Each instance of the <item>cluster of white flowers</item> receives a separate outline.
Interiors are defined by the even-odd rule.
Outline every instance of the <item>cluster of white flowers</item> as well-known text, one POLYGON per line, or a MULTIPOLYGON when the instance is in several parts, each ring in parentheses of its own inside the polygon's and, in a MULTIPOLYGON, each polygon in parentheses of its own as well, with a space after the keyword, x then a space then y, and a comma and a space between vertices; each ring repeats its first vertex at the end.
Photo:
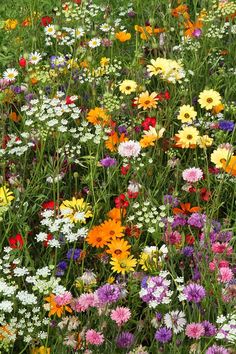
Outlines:
POLYGON ((228 314, 227 317, 222 315, 218 317, 216 321, 219 325, 220 329, 219 327, 218 331, 216 335, 216 338, 220 340, 224 340, 228 341, 232 343, 235 343, 236 339, 236 314, 234 313, 230 314, 228 314))
POLYGON ((4 148, 0 148, 0 157, 3 158, 3 157, 7 158, 15 156, 21 156, 27 151, 34 146, 33 142, 29 140, 29 136, 27 133, 23 133, 19 136, 17 136, 13 134, 8 134, 6 142, 4 148))
POLYGON ((47 242, 47 245, 53 248, 60 248, 65 242, 72 243, 84 238, 87 236, 88 230, 86 227, 79 227, 72 223, 68 217, 64 217, 62 213, 55 215, 54 211, 50 210, 46 210, 42 212, 42 216, 41 225, 47 227, 47 232, 40 232, 35 236, 37 242, 47 242), (49 232, 53 237, 49 239, 48 236, 49 232))

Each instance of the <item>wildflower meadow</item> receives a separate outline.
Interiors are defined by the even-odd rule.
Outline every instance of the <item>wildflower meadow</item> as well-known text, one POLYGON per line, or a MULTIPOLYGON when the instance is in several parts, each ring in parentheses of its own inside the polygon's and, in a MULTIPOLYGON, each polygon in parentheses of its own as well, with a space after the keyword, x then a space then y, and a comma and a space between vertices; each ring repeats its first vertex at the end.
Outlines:
POLYGON ((0 9, 0 301, 0 353, 19 354, 123 354, 236 354, 236 53, 236 0, 1 0, 0 9))

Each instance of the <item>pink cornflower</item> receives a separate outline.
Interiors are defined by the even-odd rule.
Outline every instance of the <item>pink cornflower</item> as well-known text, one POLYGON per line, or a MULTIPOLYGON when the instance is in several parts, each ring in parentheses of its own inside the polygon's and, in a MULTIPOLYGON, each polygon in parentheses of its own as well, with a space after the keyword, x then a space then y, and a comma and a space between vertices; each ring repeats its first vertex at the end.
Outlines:
POLYGON ((204 336, 205 332, 204 326, 200 323, 190 323, 192 324, 188 324, 185 331, 186 335, 190 338, 198 339, 202 336, 204 336))
POLYGON ((232 281, 233 275, 233 273, 231 269, 227 267, 222 267, 221 269, 220 267, 219 274, 219 278, 218 280, 223 283, 228 283, 231 279, 232 281))
POLYGON ((128 140, 130 141, 123 142, 119 144, 118 148, 118 152, 120 156, 125 157, 138 157, 138 154, 139 156, 141 150, 141 146, 139 142, 138 141, 128 140))
POLYGON ((213 244, 211 248, 213 252, 219 254, 226 253, 227 255, 231 255, 233 251, 232 246, 228 246, 228 243, 224 243, 217 242, 213 243, 213 244))
POLYGON ((81 295, 80 296, 80 297, 74 300, 72 304, 71 305, 72 309, 78 312, 82 312, 86 311, 89 307, 95 307, 98 303, 98 299, 96 295, 92 293, 85 293, 81 295))
POLYGON ((86 337, 86 341, 88 344, 97 345, 97 346, 102 345, 103 341, 104 343, 104 338, 103 334, 92 329, 91 329, 87 331, 85 337, 86 337))
POLYGON ((65 293, 55 296, 55 301, 58 306, 64 306, 70 303, 72 299, 72 296, 70 292, 66 291, 65 293))
POLYGON ((203 173, 201 169, 193 167, 194 168, 190 168, 183 171, 182 176, 184 180, 190 183, 196 182, 203 178, 203 173))
POLYGON ((131 317, 131 313, 129 309, 130 308, 122 307, 117 307, 117 308, 111 311, 111 316, 110 314, 111 319, 115 321, 118 326, 120 326, 127 322, 130 318, 131 317))

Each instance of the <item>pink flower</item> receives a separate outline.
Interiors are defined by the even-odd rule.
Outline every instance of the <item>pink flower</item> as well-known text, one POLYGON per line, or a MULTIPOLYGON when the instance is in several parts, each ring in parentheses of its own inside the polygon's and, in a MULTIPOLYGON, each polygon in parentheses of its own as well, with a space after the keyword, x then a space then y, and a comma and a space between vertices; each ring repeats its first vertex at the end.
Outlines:
POLYGON ((118 326, 120 326, 122 325, 129 320, 131 316, 131 312, 130 312, 129 308, 123 307, 117 307, 116 309, 111 311, 111 316, 110 314, 111 319, 115 321, 118 326))
POLYGON ((138 154, 139 156, 141 150, 141 146, 139 142, 138 141, 128 140, 130 141, 123 142, 119 144, 118 151, 119 155, 123 157, 138 157, 138 154))
POLYGON ((190 323, 192 324, 188 324, 185 331, 186 335, 190 338, 198 339, 205 334, 205 330, 202 324, 200 323, 190 323))
POLYGON ((227 267, 222 267, 221 269, 220 267, 219 274, 220 272, 219 277, 219 281, 223 283, 226 283, 230 281, 233 277, 233 273, 231 269, 227 267))
POLYGON ((72 296, 70 292, 66 291, 65 293, 55 296, 55 301, 58 306, 64 306, 70 303, 72 299, 72 296))
POLYGON ((101 345, 104 341, 104 337, 103 334, 92 329, 91 329, 86 332, 86 340, 87 344, 97 345, 97 346, 101 345))
POLYGON ((184 180, 190 183, 199 181, 203 177, 203 173, 201 169, 193 167, 194 168, 190 168, 183 171, 182 176, 184 180))
POLYGON ((231 255, 233 251, 231 246, 228 246, 228 243, 224 243, 216 242, 215 244, 214 242, 211 248, 213 252, 219 254, 226 253, 227 255, 231 255))
POLYGON ((96 295, 92 293, 85 293, 81 295, 80 296, 80 297, 74 300, 72 304, 71 305, 72 309, 78 312, 82 312, 86 311, 89 307, 95 307, 98 303, 98 299, 96 295))

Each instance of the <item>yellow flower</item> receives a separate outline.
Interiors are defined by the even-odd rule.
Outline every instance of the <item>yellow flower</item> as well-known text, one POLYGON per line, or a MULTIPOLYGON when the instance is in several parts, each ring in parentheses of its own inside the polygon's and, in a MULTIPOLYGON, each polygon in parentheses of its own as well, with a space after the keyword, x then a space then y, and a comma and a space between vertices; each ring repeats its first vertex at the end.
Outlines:
POLYGON ((199 132, 196 128, 189 126, 191 127, 185 127, 176 134, 177 139, 177 143, 176 145, 182 148, 191 148, 196 146, 199 138, 199 132))
POLYGON ((38 348, 35 348, 31 349, 31 354, 49 354, 51 353, 50 348, 49 348, 42 346, 38 348))
POLYGON ((133 256, 130 256, 126 258, 117 259, 119 258, 112 258, 111 262, 110 262, 112 266, 112 270, 115 272, 120 273, 123 275, 126 273, 133 272, 137 263, 136 259, 133 258, 133 256))
POLYGON ((216 166, 218 168, 222 168, 224 163, 229 160, 229 159, 231 155, 231 151, 229 149, 225 148, 218 147, 216 150, 215 149, 211 155, 211 162, 213 162, 216 166))
POLYGON ((65 217, 70 219, 72 221, 70 222, 75 222, 86 223, 86 219, 93 216, 90 204, 85 202, 83 198, 79 199, 74 198, 73 196, 72 200, 64 200, 60 207, 61 212, 65 217))
POLYGON ((6 206, 10 205, 11 201, 14 199, 13 192, 12 192, 5 186, 4 186, 0 188, 0 206, 6 206))
POLYGON ((15 29, 18 23, 19 22, 15 19, 8 19, 5 21, 4 28, 6 30, 11 30, 15 29))
POLYGON ((163 58, 158 58, 154 60, 153 58, 151 61, 151 65, 147 65, 147 69, 151 76, 155 75, 155 76, 159 74, 163 74, 167 71, 168 65, 167 60, 163 58))
POLYGON ((106 110, 102 108, 96 107, 93 109, 92 109, 88 112, 87 119, 89 122, 95 125, 100 124, 100 125, 104 125, 108 124, 110 120, 110 116, 108 115, 106 110))
POLYGON ((100 61, 100 65, 103 66, 107 66, 109 64, 110 60, 110 59, 106 57, 102 57, 100 61))
POLYGON ((128 242, 123 239, 113 239, 108 245, 108 250, 107 248, 106 252, 111 255, 113 259, 116 258, 122 258, 122 259, 126 257, 130 254, 130 252, 129 250, 131 246, 128 243, 128 242))
POLYGON ((179 115, 177 117, 178 120, 181 120, 182 123, 191 123, 193 119, 197 116, 197 112, 195 111, 193 106, 188 105, 184 105, 180 107, 179 115))
POLYGON ((150 92, 146 91, 142 93, 137 97, 135 99, 135 104, 139 105, 138 106, 138 108, 142 108, 145 110, 151 108, 156 108, 157 106, 157 100, 158 102, 157 94, 158 93, 154 92, 150 94, 148 93, 150 92))
POLYGON ((137 83, 135 81, 131 80, 125 80, 120 84, 119 89, 122 93, 127 95, 133 92, 135 92, 135 91, 137 87, 137 83))
POLYGON ((125 42, 131 39, 131 34, 123 31, 119 32, 118 31, 115 35, 116 39, 117 39, 121 42, 125 42))
POLYGON ((219 93, 218 92, 211 89, 209 90, 204 90, 204 91, 200 93, 198 101, 201 106, 201 108, 205 108, 206 110, 210 110, 215 106, 220 105, 221 101, 221 97, 219 93))
POLYGON ((211 146, 213 142, 213 139, 211 138, 207 135, 202 135, 204 136, 200 136, 198 140, 198 144, 200 148, 204 148, 203 149, 211 146))

